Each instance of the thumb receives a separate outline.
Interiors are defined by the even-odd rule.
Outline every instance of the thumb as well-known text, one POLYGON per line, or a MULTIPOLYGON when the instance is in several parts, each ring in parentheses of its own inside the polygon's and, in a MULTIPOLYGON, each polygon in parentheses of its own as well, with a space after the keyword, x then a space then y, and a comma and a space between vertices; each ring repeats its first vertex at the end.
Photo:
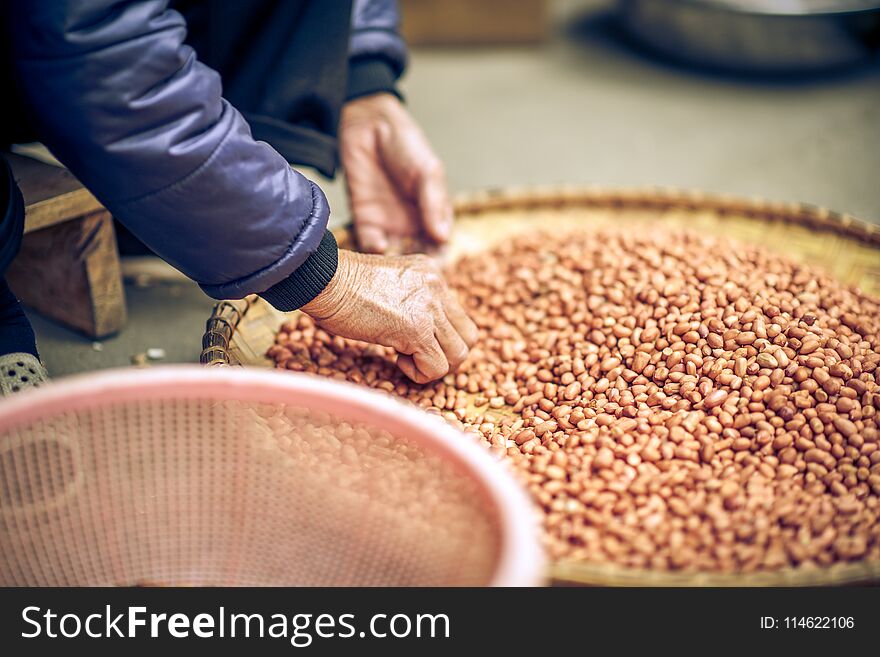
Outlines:
POLYGON ((449 363, 436 338, 432 336, 431 340, 416 350, 411 356, 403 354, 398 357, 398 364, 402 371, 416 383, 423 384, 443 377, 449 370, 449 363))
POLYGON ((388 248, 389 244, 386 232, 382 227, 372 224, 356 225, 356 233, 358 244, 363 251, 369 253, 384 253, 388 248))
POLYGON ((445 368, 429 356, 427 363, 424 355, 420 354, 409 355, 405 354, 399 354, 397 358, 397 364, 400 370, 409 378, 414 382, 418 384, 425 384, 436 379, 440 378, 446 374, 448 370, 448 364, 445 368), (427 372, 423 371, 423 368, 427 368, 427 372))
POLYGON ((419 382, 419 375, 412 356, 405 354, 398 354, 397 359, 397 365, 402 372, 410 379, 415 382, 419 382))

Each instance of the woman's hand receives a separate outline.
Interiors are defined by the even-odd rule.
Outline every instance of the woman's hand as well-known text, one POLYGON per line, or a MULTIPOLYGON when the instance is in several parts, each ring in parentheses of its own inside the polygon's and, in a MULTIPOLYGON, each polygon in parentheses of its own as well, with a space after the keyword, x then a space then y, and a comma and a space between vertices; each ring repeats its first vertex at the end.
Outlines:
POLYGON ((334 334, 394 348, 398 353, 398 367, 414 382, 423 383, 440 378, 457 367, 467 356, 478 335, 477 328, 447 286, 435 265, 426 256, 385 256, 369 255, 340 250, 337 271, 325 290, 302 308, 324 329, 334 334))
POLYGON ((453 212, 447 189, 444 168, 422 132, 399 100, 391 94, 381 93, 353 100, 343 107, 340 125, 340 148, 342 165, 345 171, 356 236, 361 250, 372 253, 384 253, 400 244, 403 238, 418 238, 436 244, 443 243, 448 239, 453 223, 453 212))

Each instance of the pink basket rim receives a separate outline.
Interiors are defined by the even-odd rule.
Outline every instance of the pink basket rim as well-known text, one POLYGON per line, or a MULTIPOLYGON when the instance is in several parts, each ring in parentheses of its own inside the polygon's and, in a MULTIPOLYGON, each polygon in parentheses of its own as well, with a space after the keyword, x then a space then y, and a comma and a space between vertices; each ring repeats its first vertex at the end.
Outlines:
POLYGON ((310 375, 248 367, 208 368, 198 365, 167 365, 145 369, 121 368, 72 376, 0 401, 0 433, 5 433, 17 427, 64 413, 89 409, 132 400, 179 399, 203 399, 212 397, 212 387, 218 394, 216 399, 271 403, 295 403, 316 410, 339 413, 350 419, 369 423, 379 413, 391 431, 418 437, 429 450, 450 460, 475 477, 490 502, 498 509, 501 527, 501 553, 490 586, 536 586, 543 582, 545 559, 539 543, 539 530, 532 502, 512 476, 484 449, 468 440, 441 419, 383 393, 349 383, 310 375))

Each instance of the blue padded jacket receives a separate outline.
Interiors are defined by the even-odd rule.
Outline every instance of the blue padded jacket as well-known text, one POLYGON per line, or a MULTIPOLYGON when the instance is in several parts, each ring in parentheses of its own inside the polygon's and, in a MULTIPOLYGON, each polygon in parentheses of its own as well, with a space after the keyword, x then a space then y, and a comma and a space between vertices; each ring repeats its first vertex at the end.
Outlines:
MULTIPOLYGON (((255 140, 243 116, 223 98, 219 74, 199 62, 193 49, 184 43, 186 25, 182 15, 168 8, 166 0, 30 0, 9 3, 7 22, 19 92, 40 139, 79 178, 114 215, 155 252, 194 280, 214 298, 236 298, 262 292, 292 276, 327 240, 328 203, 320 188, 297 172, 267 143, 255 140)), ((396 32, 398 17, 395 0, 357 0, 352 13, 350 57, 378 54, 400 72, 405 62, 405 46, 396 32)))

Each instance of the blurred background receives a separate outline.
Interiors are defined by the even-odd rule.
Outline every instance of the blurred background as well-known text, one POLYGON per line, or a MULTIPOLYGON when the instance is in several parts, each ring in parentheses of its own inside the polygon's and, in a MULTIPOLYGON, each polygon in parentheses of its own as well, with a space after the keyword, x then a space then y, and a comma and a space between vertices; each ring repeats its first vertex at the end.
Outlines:
MULTIPOLYGON (((401 0, 404 33, 411 45, 411 62, 402 86, 408 104, 446 165, 453 193, 496 187, 565 184, 612 186, 667 186, 821 205, 880 224, 880 66, 876 55, 879 3, 854 0, 507 0, 401 0)), ((128 326, 115 336, 98 343, 31 313, 42 357, 53 377, 104 367, 151 362, 198 362, 204 325, 214 303, 193 284, 142 261, 125 265, 128 326)), ((333 211, 331 226, 349 222, 343 183, 308 172, 326 190, 333 211)))

